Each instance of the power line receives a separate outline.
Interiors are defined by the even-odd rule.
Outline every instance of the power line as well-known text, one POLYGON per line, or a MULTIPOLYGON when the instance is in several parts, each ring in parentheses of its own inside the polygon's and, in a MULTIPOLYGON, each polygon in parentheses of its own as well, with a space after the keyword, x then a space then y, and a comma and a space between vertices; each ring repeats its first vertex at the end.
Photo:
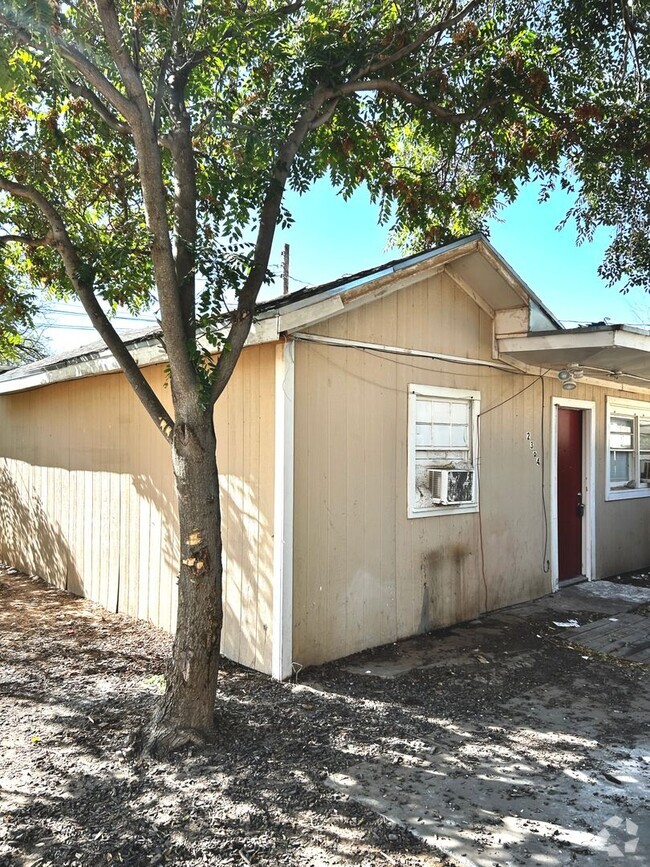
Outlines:
MULTIPOLYGON (((76 330, 81 331, 89 331, 94 332, 97 330, 90 324, 87 325, 75 324, 53 323, 48 325, 43 326, 43 331, 46 331, 50 329, 60 329, 74 331, 76 330)), ((144 323, 147 324, 156 324, 155 323, 144 323)))
MULTIPOLYGON (((64 316, 87 317, 86 311, 57 309, 46 309, 42 313, 42 315, 55 315, 59 317, 64 316)), ((149 321, 153 323, 156 321, 155 316, 140 316, 129 314, 118 314, 109 318, 113 321, 119 320, 130 321, 149 321)))

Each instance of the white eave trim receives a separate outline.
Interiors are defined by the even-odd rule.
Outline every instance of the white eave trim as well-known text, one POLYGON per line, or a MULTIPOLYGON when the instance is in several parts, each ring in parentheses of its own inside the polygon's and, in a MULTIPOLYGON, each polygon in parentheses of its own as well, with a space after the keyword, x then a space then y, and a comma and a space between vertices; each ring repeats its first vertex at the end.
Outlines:
MULTIPOLYGON (((0 395, 21 392, 60 382, 67 381, 120 371, 121 369, 114 357, 107 351, 94 359, 72 361, 50 369, 42 369, 36 372, 4 381, 0 380, 0 395)), ((163 347, 158 344, 129 350, 139 368, 166 362, 168 358, 163 347)))
POLYGON ((539 335, 529 334, 523 337, 511 337, 497 338, 500 352, 504 354, 511 354, 543 351, 548 350, 559 350, 620 347, 627 349, 636 349, 640 351, 650 353, 650 335, 619 329, 588 331, 578 334, 574 331, 543 334, 539 335))

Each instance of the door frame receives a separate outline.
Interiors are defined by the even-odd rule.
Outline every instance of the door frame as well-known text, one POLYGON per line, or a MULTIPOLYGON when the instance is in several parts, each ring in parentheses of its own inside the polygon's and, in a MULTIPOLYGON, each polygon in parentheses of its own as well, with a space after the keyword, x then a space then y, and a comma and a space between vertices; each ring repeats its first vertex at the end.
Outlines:
POLYGON ((559 587, 558 522, 557 494, 558 490, 557 468, 558 446, 558 408, 582 410, 582 501, 585 506, 585 516, 583 522, 582 545, 582 564, 584 577, 589 581, 593 580, 595 573, 595 483, 596 479, 595 466, 595 420, 596 406, 595 402, 562 397, 552 397, 551 404, 552 409, 551 420, 551 501, 550 505, 551 567, 552 587, 555 592, 559 587))

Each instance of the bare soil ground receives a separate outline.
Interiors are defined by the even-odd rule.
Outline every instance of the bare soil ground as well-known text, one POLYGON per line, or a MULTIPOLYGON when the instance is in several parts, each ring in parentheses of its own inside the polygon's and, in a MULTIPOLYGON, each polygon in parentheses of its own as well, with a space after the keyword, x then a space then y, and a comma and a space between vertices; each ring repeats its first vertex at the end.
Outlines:
MULTIPOLYGON (((330 772, 350 759, 345 750, 348 726, 355 723, 354 700, 317 701, 254 672, 225 663, 218 700, 219 736, 217 743, 196 754, 187 751, 160 763, 139 758, 131 737, 147 717, 160 690, 170 645, 168 634, 52 588, 38 579, 0 572, 0 866, 13 865, 188 865, 392 865, 436 867, 443 863, 422 841, 323 785, 330 772)), ((386 724, 380 712, 365 721, 369 729, 386 724)))
MULTIPOLYGON (((163 762, 141 758, 133 739, 160 691, 170 644, 168 634, 47 586, 39 579, 0 571, 0 866, 123 865, 383 865, 438 867, 449 862, 401 826, 392 824, 327 783, 355 762, 379 757, 388 766, 400 767, 410 742, 434 734, 433 718, 453 724, 499 717, 506 702, 542 684, 584 684, 575 701, 599 695, 621 711, 615 720, 602 719, 602 736, 625 744, 638 734, 625 712, 627 696, 642 687, 643 668, 588 656, 568 646, 551 624, 552 616, 510 620, 504 628, 484 630, 480 652, 389 678, 355 672, 355 659, 304 672, 300 684, 280 683, 225 661, 217 703, 218 738, 204 750, 182 752, 163 762), (526 665, 500 666, 498 661, 514 654, 529 660, 526 665)), ((427 636, 411 642, 411 652, 427 648, 427 636)))

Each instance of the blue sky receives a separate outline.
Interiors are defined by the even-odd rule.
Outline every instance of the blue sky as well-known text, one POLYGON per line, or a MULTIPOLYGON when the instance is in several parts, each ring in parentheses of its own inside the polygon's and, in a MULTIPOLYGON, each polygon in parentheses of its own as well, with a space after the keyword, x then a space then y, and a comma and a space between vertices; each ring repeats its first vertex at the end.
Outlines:
MULTIPOLYGON (((636 324, 650 323, 650 294, 638 291, 623 296, 616 288, 608 287, 596 274, 609 239, 607 230, 601 230, 592 243, 576 246, 575 232, 570 222, 559 232, 556 227, 565 215, 569 203, 565 195, 559 192, 546 204, 537 203, 537 190, 532 184, 522 189, 516 201, 501 212, 499 220, 492 224, 490 238, 493 245, 517 273, 567 327, 608 318, 613 322, 636 324)), ((291 193, 286 201, 296 221, 290 229, 277 233, 271 264, 279 270, 283 243, 290 243, 290 288, 295 290, 307 285, 315 285, 369 268, 400 256, 400 250, 387 249, 388 227, 378 227, 376 209, 371 205, 366 190, 360 189, 347 203, 333 191, 327 180, 321 180, 304 196, 291 193)), ((96 340, 94 330, 85 327, 85 314, 78 309, 69 316, 60 314, 61 307, 56 305, 56 327, 49 332, 50 350, 56 352, 96 340)), ((281 283, 279 279, 273 289, 265 290, 263 298, 281 293, 281 283)), ((138 326, 132 319, 117 321, 118 326, 126 328, 138 326)))
MULTIPOLYGON (((612 321, 634 324, 650 321, 650 295, 640 291, 622 295, 616 288, 608 287, 598 276, 597 271, 608 242, 608 230, 601 230, 592 243, 576 246, 576 233, 571 223, 558 232, 556 227, 565 215, 569 203, 565 195, 558 191, 548 203, 538 204, 537 189, 532 184, 523 188, 515 202, 503 210, 491 227, 490 240, 497 250, 558 318, 569 327, 574 323, 596 321, 609 317, 612 321)), ((290 194, 287 203, 295 218, 295 223, 288 231, 279 232, 271 262, 279 269, 283 243, 290 243, 291 285, 294 290, 308 283, 316 285, 399 257, 399 250, 386 250, 388 227, 377 227, 376 212, 364 190, 359 190, 347 203, 333 192, 327 181, 321 181, 305 195, 290 194)), ((273 295, 282 290, 278 282, 273 295)))

